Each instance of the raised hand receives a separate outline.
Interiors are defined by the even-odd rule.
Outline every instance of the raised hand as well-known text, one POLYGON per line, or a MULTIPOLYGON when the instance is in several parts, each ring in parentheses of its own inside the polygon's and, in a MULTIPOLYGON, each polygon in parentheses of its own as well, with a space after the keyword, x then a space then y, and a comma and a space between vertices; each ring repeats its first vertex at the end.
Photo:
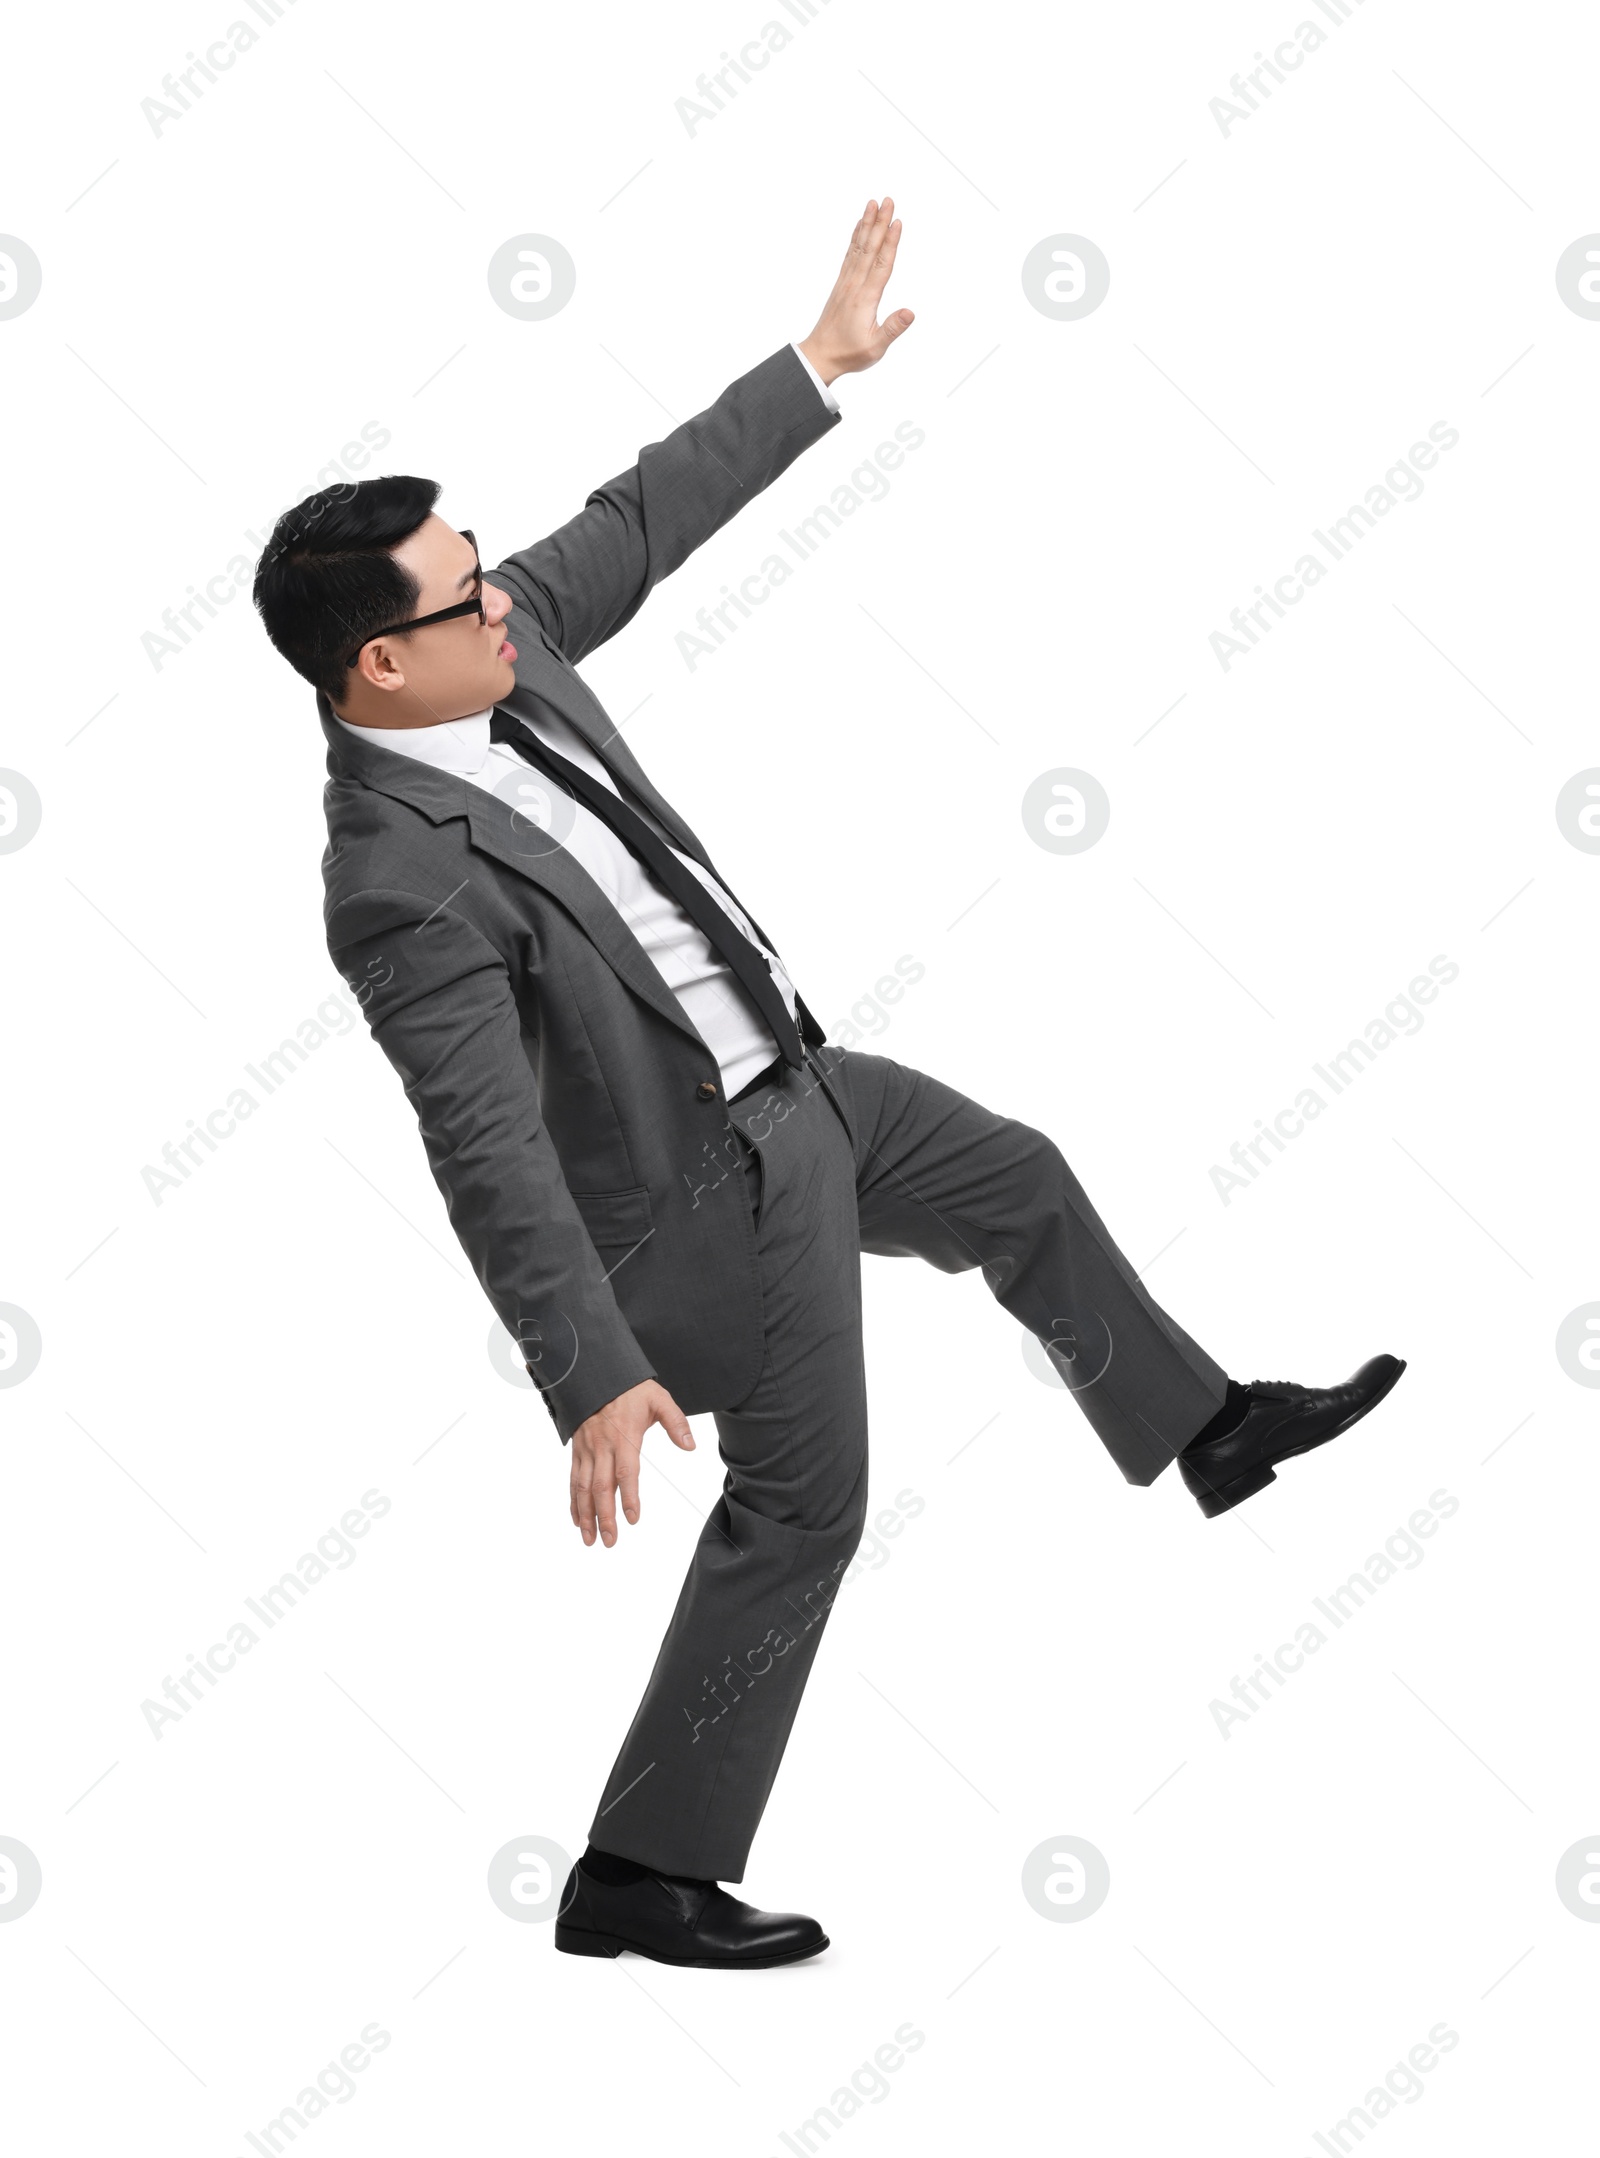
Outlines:
POLYGON ((881 203, 869 200, 858 224, 833 289, 812 332, 798 347, 826 384, 842 373, 860 371, 875 364, 915 319, 911 309, 901 308, 880 323, 876 312, 894 263, 903 226, 893 215, 893 199, 886 197, 881 203))

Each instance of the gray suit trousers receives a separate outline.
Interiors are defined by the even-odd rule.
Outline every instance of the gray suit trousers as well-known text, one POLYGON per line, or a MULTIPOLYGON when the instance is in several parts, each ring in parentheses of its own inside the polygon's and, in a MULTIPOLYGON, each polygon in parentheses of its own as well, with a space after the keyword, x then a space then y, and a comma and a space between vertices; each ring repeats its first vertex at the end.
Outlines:
POLYGON ((980 1269, 996 1300, 1039 1340, 1097 1434, 1124 1457, 1155 1444, 1174 1457, 1223 1404, 1227 1376, 1146 1293, 1053 1141, 1026 1125, 990 1112, 938 1081, 885 1058, 822 1046, 809 1064, 729 1106, 728 1174, 706 1203, 753 1204, 765 1341, 763 1368, 746 1396, 714 1412, 726 1480, 700 1538, 651 1677, 590 1826, 592 1844, 670 1873, 738 1883, 786 1745, 813 1658, 867 1518, 868 1453, 859 1255, 918 1256, 946 1273, 980 1269), (820 1062, 849 1110, 854 1138, 815 1074, 820 1062))

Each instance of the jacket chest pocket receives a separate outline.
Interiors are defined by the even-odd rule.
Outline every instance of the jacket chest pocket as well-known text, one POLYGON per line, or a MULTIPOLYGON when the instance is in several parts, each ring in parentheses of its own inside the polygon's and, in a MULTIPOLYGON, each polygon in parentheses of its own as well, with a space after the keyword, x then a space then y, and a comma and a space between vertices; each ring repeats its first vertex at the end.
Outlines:
POLYGON ((592 1241, 597 1248, 618 1246, 631 1247, 644 1239, 653 1227, 648 1189, 639 1187, 634 1189, 605 1193, 573 1193, 572 1197, 592 1241))

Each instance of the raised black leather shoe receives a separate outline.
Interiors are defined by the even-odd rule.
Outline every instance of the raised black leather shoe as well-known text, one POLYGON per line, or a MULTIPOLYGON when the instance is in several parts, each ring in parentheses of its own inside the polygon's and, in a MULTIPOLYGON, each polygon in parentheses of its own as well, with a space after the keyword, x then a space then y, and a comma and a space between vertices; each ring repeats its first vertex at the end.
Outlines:
POLYGON ((1228 1433, 1181 1453, 1178 1464, 1183 1479, 1208 1519, 1226 1512, 1274 1480, 1278 1463, 1321 1446, 1349 1428, 1382 1400, 1406 1368, 1405 1361, 1388 1354, 1369 1359, 1343 1384, 1317 1390, 1289 1382, 1250 1382, 1249 1402, 1242 1422, 1228 1433))
POLYGON ((654 1873, 622 1887, 598 1882, 576 1864, 568 1878, 555 1928, 555 1947, 563 1953, 614 1958, 626 1950, 665 1964, 708 1969, 763 1969, 806 1959, 831 1945, 818 1923, 808 1916, 761 1911, 733 1897, 717 1884, 654 1873))

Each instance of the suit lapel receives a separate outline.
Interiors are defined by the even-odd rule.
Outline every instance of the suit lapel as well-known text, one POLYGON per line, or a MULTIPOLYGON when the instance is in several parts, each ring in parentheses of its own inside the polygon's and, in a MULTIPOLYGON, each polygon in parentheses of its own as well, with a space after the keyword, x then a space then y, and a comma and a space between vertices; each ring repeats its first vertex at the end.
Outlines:
POLYGON ((579 924, 622 980, 653 1008, 704 1048, 702 1038, 610 899, 564 847, 529 845, 539 835, 509 803, 467 780, 346 733, 319 694, 318 705, 333 760, 365 785, 423 812, 436 825, 458 817, 465 820, 473 847, 528 879, 560 904, 579 924))
POLYGON ((627 792, 653 812, 677 845, 708 869, 711 865, 700 840, 683 818, 650 782, 620 732, 577 672, 555 651, 531 617, 514 608, 519 653, 516 685, 501 704, 520 719, 536 719, 539 703, 545 703, 576 729, 627 792))
POLYGON ((540 702, 547 704, 572 725, 634 799, 649 807, 678 846, 712 873, 735 900, 770 950, 779 950, 718 871, 692 828, 648 779, 619 732, 580 676, 550 643, 534 619, 513 608, 520 643, 516 685, 501 706, 525 722, 536 718, 540 702))

